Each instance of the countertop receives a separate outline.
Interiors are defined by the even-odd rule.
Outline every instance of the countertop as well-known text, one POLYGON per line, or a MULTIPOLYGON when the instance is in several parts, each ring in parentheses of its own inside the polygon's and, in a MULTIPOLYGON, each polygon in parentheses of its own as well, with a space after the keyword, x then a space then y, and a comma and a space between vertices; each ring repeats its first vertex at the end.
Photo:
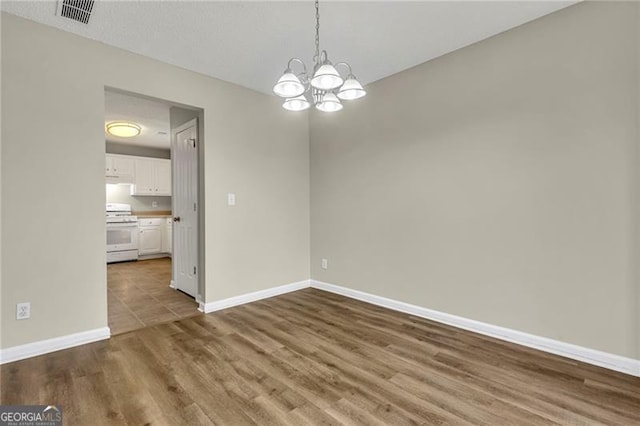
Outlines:
POLYGON ((132 214, 140 218, 165 218, 172 217, 172 212, 170 211, 133 211, 132 214))

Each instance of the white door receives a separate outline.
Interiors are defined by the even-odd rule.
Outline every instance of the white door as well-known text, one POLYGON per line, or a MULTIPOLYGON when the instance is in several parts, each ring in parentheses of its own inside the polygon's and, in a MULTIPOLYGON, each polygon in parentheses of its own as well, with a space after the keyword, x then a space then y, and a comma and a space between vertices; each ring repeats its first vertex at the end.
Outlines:
POLYGON ((173 187, 172 197, 174 221, 172 232, 173 248, 172 253, 175 288, 197 298, 198 280, 198 218, 198 147, 197 120, 194 119, 175 130, 172 145, 173 187))

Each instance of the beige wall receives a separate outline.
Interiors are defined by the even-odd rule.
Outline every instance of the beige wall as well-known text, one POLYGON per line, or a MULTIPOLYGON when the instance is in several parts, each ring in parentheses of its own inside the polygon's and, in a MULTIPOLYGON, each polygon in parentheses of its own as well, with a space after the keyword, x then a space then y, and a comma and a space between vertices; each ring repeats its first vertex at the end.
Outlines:
POLYGON ((204 109, 204 162, 206 299, 211 301, 301 280, 309 277, 309 230, 308 125, 306 116, 286 114, 275 98, 2 13, 2 231, 2 348, 107 326, 104 201, 104 90, 107 86, 204 109), (24 321, 15 321, 16 302, 31 301, 32 318, 24 321), (227 192, 237 193, 237 207, 226 207, 227 192))
POLYGON ((312 278, 453 314, 625 356, 640 358, 635 348, 639 330, 637 322, 637 282, 634 273, 634 229, 638 218, 631 194, 637 190, 638 89, 636 5, 631 3, 582 3, 370 85, 367 99, 347 105, 339 115, 311 115, 312 278), (320 269, 320 258, 329 259, 329 270, 320 269))

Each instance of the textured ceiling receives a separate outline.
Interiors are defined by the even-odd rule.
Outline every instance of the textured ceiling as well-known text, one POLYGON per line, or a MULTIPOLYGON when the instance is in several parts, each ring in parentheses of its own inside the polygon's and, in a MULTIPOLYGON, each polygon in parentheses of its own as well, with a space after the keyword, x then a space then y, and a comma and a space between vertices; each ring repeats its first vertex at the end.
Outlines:
MULTIPOLYGON (((153 58, 267 93, 284 69, 290 56, 299 56, 309 63, 313 54, 314 32, 314 6, 312 1, 275 2, 271 1, 248 2, 242 1, 96 1, 93 16, 87 26, 55 15, 56 1, 1 1, 1 10, 153 58)), ((320 5, 321 17, 321 47, 327 50, 332 61, 348 61, 361 81, 366 84, 481 40, 575 3, 575 1, 477 1, 419 2, 383 1, 373 2, 351 1, 322 1, 320 5)))
POLYGON ((131 121, 142 127, 140 135, 130 138, 124 138, 113 136, 105 131, 105 137, 107 141, 139 146, 168 149, 170 148, 170 105, 148 99, 105 90, 105 124, 112 121, 131 121))

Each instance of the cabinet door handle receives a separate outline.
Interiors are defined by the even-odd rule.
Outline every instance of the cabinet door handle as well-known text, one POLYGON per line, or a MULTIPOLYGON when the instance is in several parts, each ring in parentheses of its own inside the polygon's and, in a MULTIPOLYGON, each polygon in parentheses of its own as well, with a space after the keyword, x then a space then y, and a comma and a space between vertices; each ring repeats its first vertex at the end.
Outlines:
POLYGON ((173 220, 175 222, 180 222, 181 218, 178 216, 179 217, 174 217, 173 220))

